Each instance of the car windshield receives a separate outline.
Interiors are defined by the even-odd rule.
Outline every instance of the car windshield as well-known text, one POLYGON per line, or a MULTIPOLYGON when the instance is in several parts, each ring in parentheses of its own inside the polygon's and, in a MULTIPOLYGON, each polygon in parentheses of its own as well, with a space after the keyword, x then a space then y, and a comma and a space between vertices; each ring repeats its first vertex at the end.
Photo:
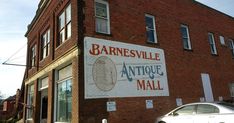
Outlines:
POLYGON ((232 110, 234 110, 234 105, 230 103, 221 102, 219 103, 218 104, 223 106, 232 110))

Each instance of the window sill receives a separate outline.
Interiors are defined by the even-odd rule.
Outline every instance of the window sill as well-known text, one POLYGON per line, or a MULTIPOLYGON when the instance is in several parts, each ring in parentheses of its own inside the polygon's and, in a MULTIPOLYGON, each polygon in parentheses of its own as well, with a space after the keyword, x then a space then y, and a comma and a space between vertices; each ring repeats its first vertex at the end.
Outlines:
POLYGON ((159 43, 158 42, 154 42, 146 41, 147 44, 154 45, 159 45, 159 43))
POLYGON ((220 56, 217 54, 210 54, 213 56, 220 56))
POLYGON ((112 36, 111 32, 110 34, 107 33, 95 32, 97 35, 107 36, 111 36, 112 38, 112 36))
POLYGON ((193 49, 189 49, 183 48, 184 51, 193 52, 193 49))

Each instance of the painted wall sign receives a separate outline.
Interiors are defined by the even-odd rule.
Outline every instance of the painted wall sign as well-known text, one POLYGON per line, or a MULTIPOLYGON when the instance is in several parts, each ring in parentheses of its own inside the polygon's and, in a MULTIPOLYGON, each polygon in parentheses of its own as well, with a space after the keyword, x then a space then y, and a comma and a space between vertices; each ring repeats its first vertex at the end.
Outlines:
POLYGON ((142 46, 118 42, 107 40, 88 37, 85 37, 84 42, 84 53, 85 71, 85 98, 100 98, 123 97, 134 97, 157 96, 169 96, 166 67, 165 62, 164 51, 161 49, 142 46))

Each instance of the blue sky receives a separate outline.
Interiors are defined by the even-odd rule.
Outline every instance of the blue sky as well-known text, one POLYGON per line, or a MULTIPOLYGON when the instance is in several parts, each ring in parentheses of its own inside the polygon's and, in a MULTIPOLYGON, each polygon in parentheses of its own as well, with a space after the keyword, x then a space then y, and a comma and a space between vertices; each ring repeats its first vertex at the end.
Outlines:
POLYGON ((7 66, 1 64, 5 61, 13 55, 13 56, 9 61, 10 63, 14 63, 25 64, 26 50, 27 39, 24 36, 27 30, 27 25, 30 23, 34 16, 36 12, 37 6, 39 2, 39 0, 0 0, 0 55, 0 92, 6 97, 13 95, 16 93, 17 88, 20 88, 22 83, 25 67, 7 66), (18 49, 23 49, 21 50, 18 49))
MULTIPOLYGON (((39 0, 0 0, 1 4, 0 5, 0 92, 7 97, 15 94, 17 89, 20 88, 22 83, 25 67, 13 66, 3 65, 1 64, 9 58, 11 58, 6 62, 10 63, 25 64, 27 38, 23 37, 27 30, 27 26, 31 21, 35 15, 39 0)), ((196 0, 218 10, 230 15, 234 17, 234 0, 196 0)))
POLYGON ((234 9, 233 4, 234 6, 234 0, 195 0, 209 6, 218 10, 232 16, 233 18, 234 16, 234 9))

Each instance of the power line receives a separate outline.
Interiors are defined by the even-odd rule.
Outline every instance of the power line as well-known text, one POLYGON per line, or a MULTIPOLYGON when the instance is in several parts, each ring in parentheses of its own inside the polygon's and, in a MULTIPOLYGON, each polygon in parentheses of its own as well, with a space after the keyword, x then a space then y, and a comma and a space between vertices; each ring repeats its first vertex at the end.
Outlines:
POLYGON ((28 65, 18 64, 18 63, 10 63, 10 61, 18 59, 24 56, 20 56, 20 57, 13 58, 15 56, 17 55, 17 53, 19 53, 27 45, 27 43, 25 44, 17 50, 14 54, 11 55, 8 59, 2 63, 2 65, 12 65, 12 66, 27 66, 28 65), (13 58, 13 59, 12 58, 13 58))
POLYGON ((7 62, 9 62, 11 58, 15 56, 18 52, 22 50, 27 44, 25 44, 12 55, 5 61, 4 60, 3 64, 7 64, 7 62))

